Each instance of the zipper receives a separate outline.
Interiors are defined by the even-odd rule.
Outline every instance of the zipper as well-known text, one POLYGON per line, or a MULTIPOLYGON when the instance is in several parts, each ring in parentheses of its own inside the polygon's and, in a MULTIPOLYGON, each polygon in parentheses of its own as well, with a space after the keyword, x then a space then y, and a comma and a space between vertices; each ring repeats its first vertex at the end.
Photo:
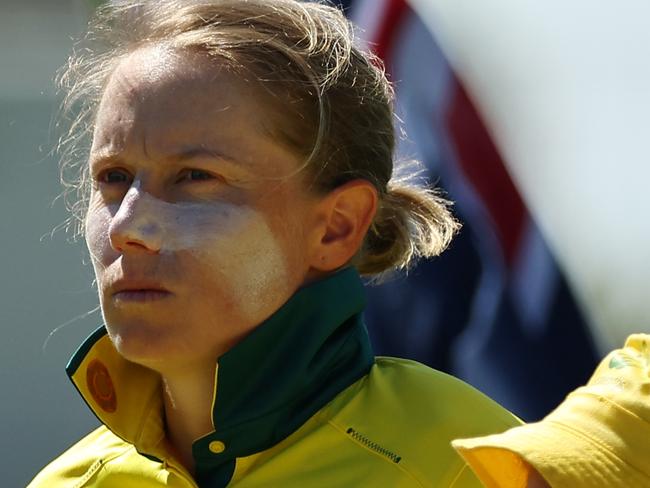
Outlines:
POLYGON ((358 442, 362 444, 371 450, 389 459, 395 463, 400 463, 401 457, 391 451, 372 441, 354 429, 349 427, 346 432, 349 435, 358 442))

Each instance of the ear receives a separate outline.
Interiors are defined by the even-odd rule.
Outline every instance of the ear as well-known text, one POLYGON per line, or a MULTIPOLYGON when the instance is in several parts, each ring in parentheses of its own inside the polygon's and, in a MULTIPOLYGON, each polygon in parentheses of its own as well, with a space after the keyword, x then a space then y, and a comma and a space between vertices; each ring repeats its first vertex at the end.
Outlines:
POLYGON ((378 193, 373 184, 366 180, 358 179, 349 182, 335 189, 327 195, 318 204, 315 209, 317 213, 316 226, 312 235, 312 251, 310 255, 310 264, 312 269, 324 272, 332 271, 346 264, 357 252, 361 246, 377 210, 378 202, 378 193))

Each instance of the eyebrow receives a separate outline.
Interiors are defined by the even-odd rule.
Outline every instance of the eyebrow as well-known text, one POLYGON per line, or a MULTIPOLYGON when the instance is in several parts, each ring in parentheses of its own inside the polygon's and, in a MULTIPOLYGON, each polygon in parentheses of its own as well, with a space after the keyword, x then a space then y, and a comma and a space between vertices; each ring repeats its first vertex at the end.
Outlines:
MULTIPOLYGON (((224 162, 230 165, 246 169, 249 165, 241 161, 209 148, 202 146, 187 146, 177 152, 166 155, 162 158, 164 160, 178 162, 183 162, 201 158, 216 159, 224 162)), ((89 162, 99 164, 106 162, 115 162, 124 161, 122 151, 113 151, 109 150, 100 150, 90 155, 89 162)))
POLYGON ((223 161, 240 166, 245 164, 242 162, 234 159, 220 152, 201 146, 191 146, 164 158, 180 162, 200 158, 206 158, 223 160, 223 161))

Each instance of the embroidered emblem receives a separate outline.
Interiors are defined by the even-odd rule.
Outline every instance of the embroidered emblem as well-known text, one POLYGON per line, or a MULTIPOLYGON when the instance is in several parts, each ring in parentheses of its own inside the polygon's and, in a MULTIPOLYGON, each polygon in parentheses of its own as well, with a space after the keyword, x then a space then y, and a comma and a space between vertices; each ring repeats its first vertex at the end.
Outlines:
POLYGON ((115 412, 117 408, 117 402, 116 393, 107 368, 101 361, 96 359, 91 361, 87 368, 86 380, 88 389, 96 403, 105 411, 109 413, 115 412))

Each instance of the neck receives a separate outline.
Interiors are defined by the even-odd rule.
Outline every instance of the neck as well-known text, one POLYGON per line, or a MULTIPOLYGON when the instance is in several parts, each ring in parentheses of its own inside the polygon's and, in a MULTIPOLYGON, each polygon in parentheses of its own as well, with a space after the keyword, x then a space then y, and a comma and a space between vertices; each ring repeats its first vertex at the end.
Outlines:
POLYGON ((164 392, 163 391, 167 437, 179 460, 188 471, 194 472, 194 460, 192 454, 192 445, 195 440, 208 434, 214 430, 212 419, 212 405, 215 382, 215 368, 214 364, 208 367, 195 368, 180 372, 162 375, 164 392))

